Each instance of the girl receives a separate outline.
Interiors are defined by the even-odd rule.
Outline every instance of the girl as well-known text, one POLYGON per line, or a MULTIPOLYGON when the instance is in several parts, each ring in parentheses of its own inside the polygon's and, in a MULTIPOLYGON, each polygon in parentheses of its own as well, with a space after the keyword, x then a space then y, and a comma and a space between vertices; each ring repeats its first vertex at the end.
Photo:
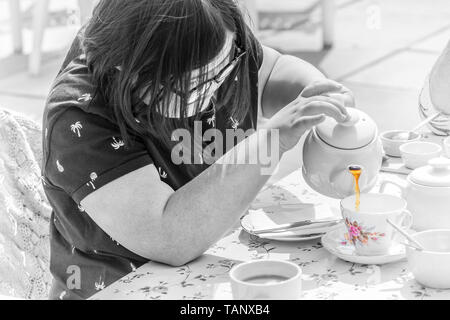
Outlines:
POLYGON ((303 133, 329 116, 343 122, 347 116, 344 106, 353 106, 353 99, 346 87, 325 78, 318 70, 301 60, 260 45, 247 26, 236 2, 232 0, 104 0, 99 2, 92 18, 73 45, 48 97, 44 121, 44 159, 43 173, 45 190, 53 209, 51 228, 51 271, 55 278, 51 298, 72 299, 87 298, 150 260, 174 266, 180 266, 198 257, 235 225, 269 177, 262 169, 276 165, 281 155, 296 145, 303 133), (269 163, 242 161, 267 149, 274 155, 269 163), (248 132, 246 136, 236 139, 239 132, 248 132), (231 140, 223 137, 235 133, 231 140))

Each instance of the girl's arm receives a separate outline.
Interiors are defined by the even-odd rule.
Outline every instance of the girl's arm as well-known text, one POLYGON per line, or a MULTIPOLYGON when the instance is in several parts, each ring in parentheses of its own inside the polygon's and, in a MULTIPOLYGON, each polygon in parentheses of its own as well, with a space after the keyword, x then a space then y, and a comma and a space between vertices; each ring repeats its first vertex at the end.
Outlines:
MULTIPOLYGON (((260 70, 259 83, 259 90, 260 104, 262 108, 262 113, 265 118, 270 118, 286 105, 298 97, 306 87, 312 83, 322 81, 327 78, 315 67, 309 63, 299 58, 288 55, 284 55, 269 47, 263 46, 264 59, 260 70)), ((354 99, 352 93, 346 88, 342 86, 337 92, 341 94, 341 97, 344 101, 345 106, 350 107, 354 107, 354 99)), ((329 89, 325 87, 323 94, 329 89)))
MULTIPOLYGON (((280 111, 266 123, 266 128, 258 131, 239 144, 202 173, 177 191, 172 190, 169 186, 161 181, 155 166, 150 165, 117 179, 87 196, 81 203, 87 213, 105 232, 127 249, 147 259, 176 266, 184 264, 198 257, 221 238, 225 233, 235 226, 270 176, 270 168, 274 169, 283 153, 296 145, 303 134, 313 126, 323 121, 326 115, 333 117, 338 121, 344 121, 346 113, 342 106, 328 97, 316 96, 309 98, 299 97, 280 111), (249 164, 234 161, 235 157, 242 160, 248 156, 255 161, 249 164), (263 158, 270 157, 270 163, 264 163, 263 158)), ((310 92, 316 90, 311 87, 310 92)))

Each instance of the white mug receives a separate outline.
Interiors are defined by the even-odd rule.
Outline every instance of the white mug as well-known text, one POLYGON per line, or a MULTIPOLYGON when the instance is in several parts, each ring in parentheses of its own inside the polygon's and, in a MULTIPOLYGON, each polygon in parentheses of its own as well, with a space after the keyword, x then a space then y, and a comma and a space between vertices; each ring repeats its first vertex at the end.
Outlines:
POLYGON ((302 281, 301 278, 302 272, 300 267, 293 263, 287 261, 277 260, 257 260, 240 264, 234 267, 230 272, 230 276, 233 298, 236 300, 297 300, 301 298, 302 281))
POLYGON ((356 196, 354 195, 346 198, 341 201, 341 211, 348 231, 344 238, 354 244, 356 253, 360 255, 370 256, 387 254, 392 245, 392 241, 396 232, 391 225, 388 224, 387 219, 406 229, 410 228, 413 221, 411 213, 406 209, 407 205, 406 201, 401 198, 385 194, 361 194, 359 210, 356 207, 356 196))

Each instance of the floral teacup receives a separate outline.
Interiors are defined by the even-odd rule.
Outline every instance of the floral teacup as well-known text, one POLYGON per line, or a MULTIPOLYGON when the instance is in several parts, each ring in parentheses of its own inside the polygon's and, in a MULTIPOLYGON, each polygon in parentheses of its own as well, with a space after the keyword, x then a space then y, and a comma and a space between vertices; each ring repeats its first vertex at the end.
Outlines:
POLYGON ((348 231, 345 235, 345 239, 353 243, 357 254, 370 256, 387 254, 392 244, 395 232, 391 225, 388 224, 387 219, 406 229, 410 228, 413 222, 411 213, 406 209, 407 203, 405 200, 394 196, 383 194, 361 194, 359 210, 356 206, 356 196, 351 196, 346 198, 341 201, 341 210, 348 231))

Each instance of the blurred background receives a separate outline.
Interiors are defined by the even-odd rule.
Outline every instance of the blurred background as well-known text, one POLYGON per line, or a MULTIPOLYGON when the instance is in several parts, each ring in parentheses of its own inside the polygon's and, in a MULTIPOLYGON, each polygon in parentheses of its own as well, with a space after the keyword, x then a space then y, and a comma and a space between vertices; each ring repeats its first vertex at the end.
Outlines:
MULTIPOLYGON (((252 25, 261 42, 283 52, 300 57, 314 64, 330 77, 343 83, 355 92, 358 107, 369 113, 377 122, 381 130, 396 129, 409 129, 419 122, 418 107, 418 97, 425 78, 440 53, 450 39, 450 0, 239 0, 248 10, 252 25)), ((24 113, 40 123, 47 93, 67 50, 82 22, 87 19, 94 0, 0 0, 0 107, 24 113)))

